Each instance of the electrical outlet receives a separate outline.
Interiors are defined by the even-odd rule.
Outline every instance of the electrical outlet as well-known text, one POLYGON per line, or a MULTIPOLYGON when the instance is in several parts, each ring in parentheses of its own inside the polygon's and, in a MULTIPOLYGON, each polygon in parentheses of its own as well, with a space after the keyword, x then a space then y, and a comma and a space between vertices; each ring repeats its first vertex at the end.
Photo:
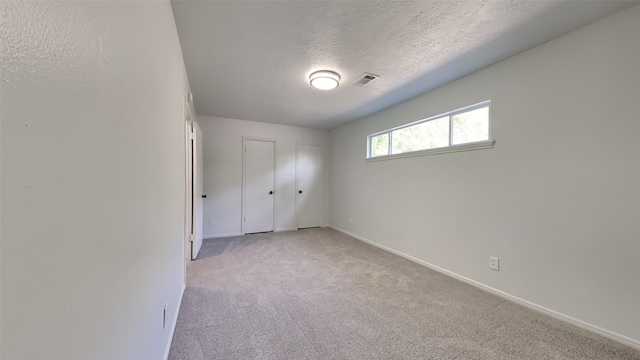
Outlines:
POLYGON ((354 222, 352 222, 352 218, 350 216, 348 220, 350 225, 351 224, 354 222))
POLYGON ((499 258, 495 257, 490 257, 490 260, 489 265, 490 269, 497 271, 499 271, 499 258))
POLYGON ((208 225, 213 225, 214 223, 214 222, 213 218, 209 218, 208 221, 208 225))

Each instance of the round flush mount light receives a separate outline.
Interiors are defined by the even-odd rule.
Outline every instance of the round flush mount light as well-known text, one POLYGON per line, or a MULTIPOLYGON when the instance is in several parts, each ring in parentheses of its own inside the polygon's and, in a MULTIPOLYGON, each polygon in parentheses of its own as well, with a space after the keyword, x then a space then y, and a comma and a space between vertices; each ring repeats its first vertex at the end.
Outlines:
POLYGON ((323 90, 330 90, 335 88, 339 86, 340 75, 334 72, 325 70, 313 72, 309 77, 311 86, 318 89, 323 90))

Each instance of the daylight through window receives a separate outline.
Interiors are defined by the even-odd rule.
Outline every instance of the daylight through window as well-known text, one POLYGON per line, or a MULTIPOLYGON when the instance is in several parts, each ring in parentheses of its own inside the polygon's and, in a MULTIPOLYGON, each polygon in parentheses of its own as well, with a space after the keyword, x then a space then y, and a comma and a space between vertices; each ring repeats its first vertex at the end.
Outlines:
POLYGON ((371 158, 443 148, 472 143, 488 141, 490 136, 490 124, 489 120, 490 100, 416 122, 380 132, 368 136, 367 158, 371 158))

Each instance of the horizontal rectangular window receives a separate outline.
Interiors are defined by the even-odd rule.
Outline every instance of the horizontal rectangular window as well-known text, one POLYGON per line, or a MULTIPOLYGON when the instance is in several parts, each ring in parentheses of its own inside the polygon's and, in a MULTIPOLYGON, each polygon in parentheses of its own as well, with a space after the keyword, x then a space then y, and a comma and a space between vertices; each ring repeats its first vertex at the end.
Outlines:
POLYGON ((435 153, 468 150, 476 148, 485 148, 490 137, 490 123, 489 119, 490 101, 480 103, 443 114, 369 135, 367 139, 367 158, 387 157, 391 158, 400 157, 395 155, 407 154, 407 156, 425 155, 435 153), (446 151, 429 151, 433 149, 445 150, 442 148, 451 148, 446 151), (476 144, 479 146, 458 146, 466 144, 476 144))

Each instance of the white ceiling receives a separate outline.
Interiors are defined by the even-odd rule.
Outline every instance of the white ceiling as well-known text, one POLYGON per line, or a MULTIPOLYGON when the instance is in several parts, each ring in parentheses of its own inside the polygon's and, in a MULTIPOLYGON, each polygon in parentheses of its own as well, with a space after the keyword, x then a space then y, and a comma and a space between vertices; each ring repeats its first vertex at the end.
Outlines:
POLYGON ((509 0, 380 1, 208 1, 173 0, 172 4, 197 114, 323 129, 330 129, 409 99, 417 95, 638 3, 638 1, 559 0, 509 0), (316 90, 309 85, 308 76, 321 68, 338 72, 342 78, 340 86, 332 91, 316 90), (363 88, 348 84, 365 71, 382 76, 363 88))

